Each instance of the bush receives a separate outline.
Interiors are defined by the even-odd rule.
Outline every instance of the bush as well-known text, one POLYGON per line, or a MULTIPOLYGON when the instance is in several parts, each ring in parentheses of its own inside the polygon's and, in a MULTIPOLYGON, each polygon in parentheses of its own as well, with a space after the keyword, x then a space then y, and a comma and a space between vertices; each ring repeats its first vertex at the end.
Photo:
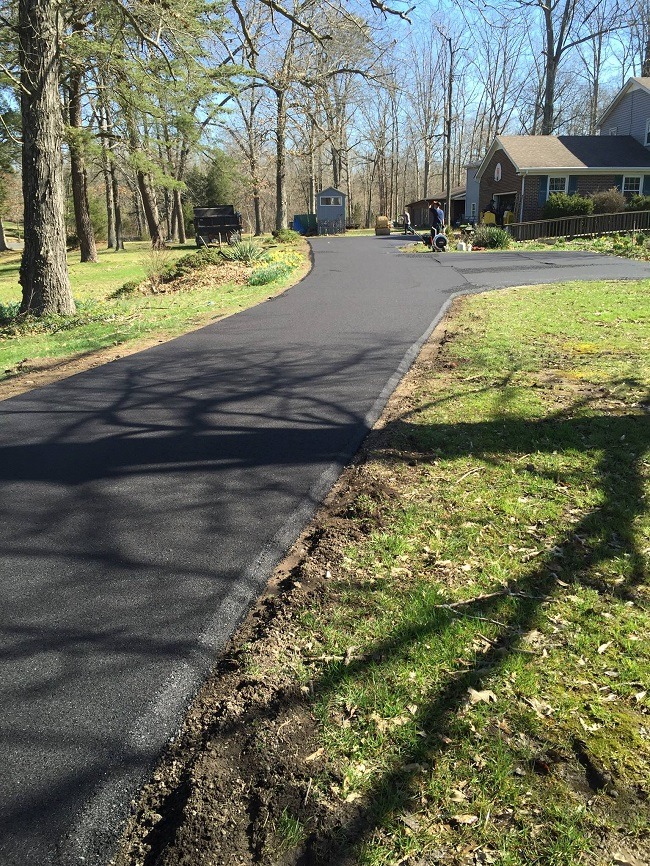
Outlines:
POLYGON ((596 192, 591 196, 593 203, 593 211, 598 214, 607 213, 617 213, 624 210, 626 206, 626 199, 622 192, 615 187, 613 187, 608 190, 596 192))
POLYGON ((11 323, 18 317, 21 304, 20 302, 12 302, 4 303, 0 302, 0 325, 6 325, 11 323))
POLYGON ((165 275, 165 282, 170 281, 186 274, 194 270, 199 270, 210 265, 215 265, 220 263, 222 259, 219 250, 215 248, 201 247, 196 252, 187 254, 177 259, 171 269, 165 275))
POLYGON ((281 229, 272 231, 272 236, 281 243, 296 243, 301 237, 299 233, 291 229, 281 229))
POLYGON ((222 248, 220 252, 223 258, 230 261, 239 261, 248 264, 266 261, 268 257, 268 253, 258 244, 251 240, 242 240, 234 243, 228 248, 222 248))
POLYGON ((650 196, 646 196, 637 194, 632 196, 626 205, 626 209, 635 211, 650 210, 650 196))
POLYGON ((507 231, 497 226, 486 225, 482 225, 476 227, 472 240, 472 245, 494 249, 507 249, 511 244, 511 237, 507 231))
POLYGON ((551 219, 579 215, 585 215, 593 213, 594 205, 592 198, 584 197, 576 193, 570 195, 558 192, 550 195, 542 211, 542 219, 551 219))
POLYGON ((249 280, 249 285, 257 286, 266 285, 287 276, 290 272, 291 268, 285 264, 281 263, 274 263, 264 267, 258 268, 253 271, 249 280))
POLYGON ((140 283, 132 280, 126 282, 120 287, 113 292, 108 296, 111 299, 119 298, 125 295, 129 295, 138 290, 140 283))

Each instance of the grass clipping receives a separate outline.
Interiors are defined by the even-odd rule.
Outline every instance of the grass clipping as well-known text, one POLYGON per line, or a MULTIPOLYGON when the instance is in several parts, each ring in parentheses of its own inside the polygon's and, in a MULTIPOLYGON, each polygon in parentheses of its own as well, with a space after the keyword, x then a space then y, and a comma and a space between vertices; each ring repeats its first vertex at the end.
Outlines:
POLYGON ((356 464, 347 471, 315 523, 297 545, 268 594, 239 631, 141 800, 116 862, 120 863, 364 864, 646 864, 650 847, 650 744, 648 562, 650 531, 647 507, 649 457, 650 309, 647 283, 629 282, 509 290, 462 300, 422 354, 356 464))

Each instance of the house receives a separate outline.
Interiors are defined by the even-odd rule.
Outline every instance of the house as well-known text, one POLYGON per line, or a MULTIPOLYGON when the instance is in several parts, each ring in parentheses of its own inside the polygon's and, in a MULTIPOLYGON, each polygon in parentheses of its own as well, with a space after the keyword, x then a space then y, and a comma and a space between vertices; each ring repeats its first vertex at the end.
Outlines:
POLYGON ((517 221, 540 220, 543 207, 551 193, 558 192, 588 194, 616 187, 628 196, 638 193, 650 195, 650 150, 629 134, 612 136, 496 136, 477 172, 479 184, 479 210, 481 214, 492 200, 496 203, 497 212, 512 210, 517 221))
POLYGON ((341 191, 332 187, 323 190, 317 195, 316 214, 319 234, 332 234, 345 232, 346 222, 346 195, 341 191))
POLYGON ((650 146, 650 77, 636 77, 630 79, 614 98, 601 115, 598 124, 600 135, 607 136, 631 135, 644 146, 650 146))
MULTIPOLYGON (((439 201, 443 209, 446 210, 446 201, 447 195, 445 191, 433 193, 430 197, 413 202, 406 205, 406 209, 409 213, 411 217, 411 224, 419 226, 429 226, 429 208, 432 201, 439 201)), ((451 189, 451 220, 452 226, 463 219, 466 210, 465 201, 465 196, 466 190, 464 186, 459 186, 451 189)))

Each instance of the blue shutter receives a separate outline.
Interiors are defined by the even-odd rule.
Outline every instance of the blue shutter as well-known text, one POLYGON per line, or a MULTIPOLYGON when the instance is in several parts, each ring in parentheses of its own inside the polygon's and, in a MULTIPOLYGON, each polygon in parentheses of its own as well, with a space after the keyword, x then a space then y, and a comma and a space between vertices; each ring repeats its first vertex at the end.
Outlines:
POLYGON ((574 175, 569 175, 568 180, 568 194, 571 195, 576 193, 578 185, 579 177, 574 175))
POLYGON ((650 196, 650 175, 643 175, 642 194, 645 196, 650 196))
POLYGON ((546 203, 547 199, 548 181, 548 176, 539 176, 538 206, 542 206, 546 203))
POLYGON ((614 179, 614 184, 617 189, 622 192, 623 190, 623 176, 615 176, 614 179))

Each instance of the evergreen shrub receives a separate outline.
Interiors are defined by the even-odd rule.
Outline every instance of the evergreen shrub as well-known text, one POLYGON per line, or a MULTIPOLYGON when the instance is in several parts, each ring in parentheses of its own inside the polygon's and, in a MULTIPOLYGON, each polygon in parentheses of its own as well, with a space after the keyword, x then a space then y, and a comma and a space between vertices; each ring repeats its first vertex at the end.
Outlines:
POLYGON ((626 207, 626 199, 622 192, 615 187, 610 188, 610 189, 593 193, 591 197, 593 202, 593 210, 595 214, 612 213, 618 213, 624 211, 626 207))
POLYGON ((594 204, 592 198, 582 196, 576 193, 570 195, 566 193, 557 192, 550 195, 542 211, 542 219, 553 219, 579 215, 588 215, 594 212, 594 204))
POLYGON ((510 234, 505 230, 497 226, 486 225, 476 226, 472 241, 473 246, 485 247, 491 249, 506 249, 510 247, 512 240, 510 234))

